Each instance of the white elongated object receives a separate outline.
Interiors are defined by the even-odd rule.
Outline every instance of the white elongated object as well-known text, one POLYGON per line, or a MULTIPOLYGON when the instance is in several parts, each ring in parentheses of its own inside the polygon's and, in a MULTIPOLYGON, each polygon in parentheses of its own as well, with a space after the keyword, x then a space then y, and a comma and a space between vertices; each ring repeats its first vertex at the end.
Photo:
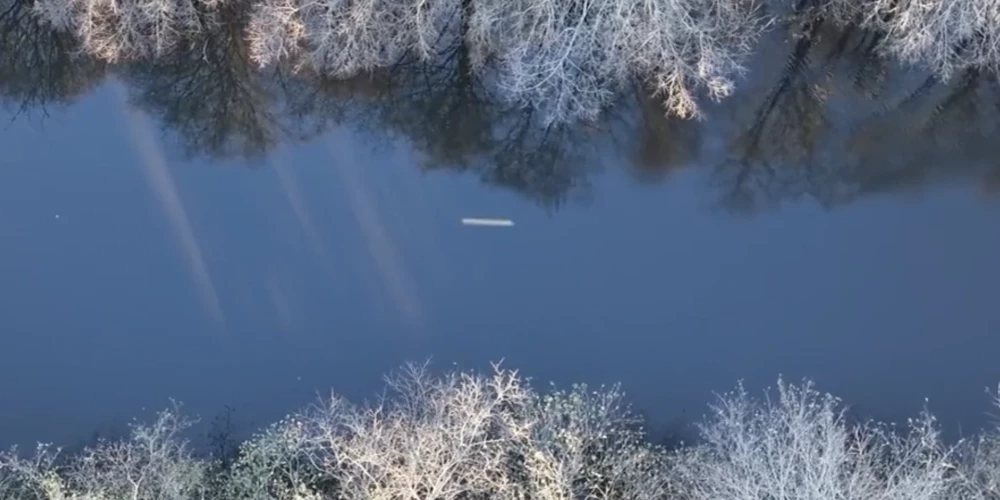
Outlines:
POLYGON ((509 219, 481 218, 462 218, 461 221, 463 225, 484 226, 513 226, 514 222, 509 219))

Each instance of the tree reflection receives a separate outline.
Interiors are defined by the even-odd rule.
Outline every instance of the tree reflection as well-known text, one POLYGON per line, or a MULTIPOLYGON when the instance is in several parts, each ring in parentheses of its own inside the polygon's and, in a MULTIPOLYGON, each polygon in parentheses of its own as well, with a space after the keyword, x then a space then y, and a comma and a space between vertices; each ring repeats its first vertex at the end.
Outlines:
POLYGON ((1000 109, 1000 102, 996 76, 970 69, 947 82, 921 83, 896 104, 882 111, 857 128, 849 143, 852 152, 862 160, 856 168, 846 169, 845 174, 862 186, 865 194, 918 188, 933 183, 971 177, 981 179, 985 190, 999 169, 996 160, 1000 151, 994 139, 1000 130, 997 113, 1000 109))
POLYGON ((396 136, 405 138, 420 158, 420 167, 426 171, 449 171, 475 174, 485 183, 513 190, 549 208, 555 208, 574 195, 587 196, 588 174, 598 169, 598 157, 594 151, 601 135, 595 127, 543 126, 532 111, 512 106, 492 97, 485 86, 472 76, 468 54, 464 45, 456 44, 432 61, 404 60, 389 70, 367 74, 347 80, 330 80, 313 76, 313 92, 298 91, 289 96, 289 108, 300 119, 309 115, 316 131, 337 124, 349 124, 377 140, 396 136))
POLYGON ((104 65, 89 57, 79 54, 77 44, 70 35, 54 31, 40 21, 33 13, 31 0, 0 0, 0 103, 9 108, 17 115, 34 110, 45 112, 48 106, 68 104, 102 81, 107 71, 104 65))
POLYGON ((277 80, 259 71, 249 60, 247 43, 244 34, 247 12, 241 3, 227 2, 208 15, 219 15, 218 23, 205 23, 213 27, 199 32, 179 43, 176 49, 161 57, 129 63, 122 67, 122 76, 129 86, 132 103, 160 120, 165 128, 178 135, 188 156, 204 155, 217 159, 235 157, 260 159, 288 135, 289 130, 283 127, 274 111, 274 84, 277 80))
POLYGON ((984 158, 996 158, 998 151, 989 137, 998 130, 996 78, 972 69, 946 83, 927 73, 885 60, 876 53, 882 34, 828 22, 821 11, 806 8, 784 26, 790 41, 774 45, 787 51, 785 62, 762 95, 736 96, 753 104, 750 110, 736 109, 737 131, 728 138, 728 156, 713 171, 713 185, 721 191, 720 205, 732 211, 750 213, 806 197, 830 208, 871 194, 900 191, 949 179, 979 177, 985 181, 990 177, 984 158))
POLYGON ((455 168, 462 170, 472 168, 495 148, 494 129, 505 113, 489 99, 473 76, 468 50, 464 44, 455 44, 447 49, 437 61, 409 62, 396 69, 401 88, 388 94, 373 111, 377 118, 371 122, 378 127, 385 127, 410 139, 414 147, 423 157, 423 167, 431 169, 440 167, 455 168))
POLYGON ((660 103, 650 98, 648 92, 639 89, 634 95, 634 108, 639 122, 633 127, 635 140, 630 149, 632 153, 630 156, 631 174, 642 183, 656 183, 668 180, 673 173, 692 164, 700 152, 702 130, 698 121, 678 118, 667 114, 660 103))
POLYGON ((733 211, 751 211, 808 195, 828 206, 850 195, 850 188, 842 185, 821 156, 822 149, 834 134, 836 127, 831 120, 831 95, 862 87, 867 95, 877 94, 876 85, 864 82, 879 79, 860 76, 866 73, 875 74, 870 68, 881 66, 867 63, 868 57, 861 56, 857 67, 866 69, 854 72, 855 78, 848 76, 852 69, 851 57, 866 47, 865 34, 852 30, 837 31, 823 16, 810 8, 791 17, 785 28, 789 34, 790 43, 784 44, 788 53, 777 75, 762 96, 748 100, 755 103, 751 113, 737 118, 737 122, 747 122, 730 142, 729 157, 716 172, 715 182, 723 191, 722 204, 733 211))
POLYGON ((470 52, 460 35, 433 57, 403 57, 395 65, 339 80, 280 64, 262 71, 251 63, 245 32, 248 14, 245 3, 226 2, 204 16, 219 16, 163 57, 109 67, 81 55, 71 36, 55 32, 35 19, 29 0, 0 0, 0 92, 4 104, 23 111, 70 102, 102 80, 109 68, 122 77, 133 103, 157 118, 190 157, 261 159, 282 142, 309 140, 342 125, 358 129, 376 143, 402 138, 414 149, 422 170, 467 173, 490 185, 512 190, 550 209, 590 192, 592 179, 607 164, 621 165, 640 183, 668 182, 681 169, 702 165, 710 169, 713 192, 721 205, 735 212, 750 213, 806 197, 830 208, 865 196, 924 188, 938 183, 977 180, 986 194, 1000 192, 1000 145, 993 139, 1000 130, 1000 85, 995 74, 970 67, 947 81, 880 57, 883 34, 841 22, 806 0, 773 32, 734 98, 708 110, 705 121, 670 118, 642 81, 618 105, 593 122, 547 126, 534 110, 500 100, 487 73, 473 71, 470 52))

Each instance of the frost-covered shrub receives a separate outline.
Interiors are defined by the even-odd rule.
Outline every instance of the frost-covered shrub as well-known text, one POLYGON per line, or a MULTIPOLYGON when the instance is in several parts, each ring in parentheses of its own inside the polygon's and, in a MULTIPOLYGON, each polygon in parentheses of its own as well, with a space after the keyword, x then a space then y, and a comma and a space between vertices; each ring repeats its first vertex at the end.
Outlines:
POLYGON ((342 412, 340 403, 327 404, 306 418, 311 421, 314 440, 323 453, 316 460, 323 460, 334 475, 342 498, 349 500, 389 499, 414 500, 424 498, 455 500, 466 496, 502 494, 508 486, 505 468, 509 443, 527 432, 528 423, 518 416, 516 409, 525 404, 530 394, 515 373, 500 371, 490 378, 467 373, 454 373, 435 378, 428 375, 424 367, 410 365, 403 373, 389 378, 390 395, 377 405, 358 409, 354 412, 342 412))
POLYGON ((220 493, 223 499, 260 500, 307 500, 317 496, 322 485, 323 469, 308 460, 313 451, 302 421, 291 417, 272 425, 239 447, 239 455, 228 470, 223 471, 222 489, 220 493))
POLYGON ((576 385, 569 391, 557 391, 535 398, 527 413, 532 424, 529 437, 516 448, 518 456, 523 457, 523 480, 515 482, 525 493, 517 498, 620 500, 660 500, 665 495, 667 486, 662 450, 649 445, 641 431, 639 419, 633 416, 623 402, 618 388, 590 390, 584 385, 576 385))
MULTIPOLYGON (((991 430, 963 441, 959 444, 952 462, 954 470, 948 500, 995 500, 1000 498, 1000 424, 991 430)), ((999 387, 993 401, 995 407, 1000 408, 1000 389, 999 387)))
POLYGON ((836 399, 813 390, 811 383, 797 386, 778 381, 778 399, 753 400, 742 388, 723 396, 713 409, 712 419, 702 426, 703 445, 679 452, 671 466, 679 488, 690 500, 755 500, 763 498, 809 500, 841 499, 846 500, 936 500, 947 492, 950 466, 947 453, 934 426, 934 419, 926 414, 910 423, 909 434, 899 435, 884 427, 870 424, 848 425, 836 399))
POLYGON ((1000 497, 1000 437, 994 432, 978 436, 963 443, 958 447, 956 458, 953 462, 955 469, 947 498, 951 500, 995 500, 1000 497))
POLYGON ((660 500, 676 498, 691 500, 995 500, 1000 492, 1000 435, 996 429, 950 450, 942 444, 933 418, 925 412, 902 433, 883 425, 847 422, 837 398, 817 392, 810 383, 796 386, 779 380, 776 398, 753 399, 741 388, 720 398, 702 429, 702 442, 670 452, 648 444, 637 419, 628 410, 617 387, 592 390, 581 384, 566 391, 536 392, 515 372, 496 368, 490 376, 460 371, 432 376, 425 366, 412 365, 388 379, 388 391, 374 404, 354 405, 337 396, 276 423, 242 444, 234 460, 196 459, 179 433, 191 423, 178 416, 177 408, 161 413, 151 426, 136 425, 130 437, 118 442, 102 442, 68 458, 43 445, 31 457, 12 452, 0 454, 0 500, 429 500, 660 500))
POLYGON ((643 443, 616 390, 587 391, 586 386, 542 396, 527 387, 515 372, 497 369, 491 377, 459 372, 432 378, 422 366, 410 365, 401 373, 389 378, 389 393, 375 405, 359 407, 333 397, 307 412, 286 419, 246 445, 234 469, 232 482, 238 498, 288 500, 333 493, 343 500, 403 500, 484 498, 518 500, 526 498, 581 500, 585 498, 641 500, 659 498, 665 490, 659 452, 643 443))
POLYGON ((193 422, 181 417, 176 408, 161 412, 152 425, 134 425, 129 439, 116 442, 100 442, 94 446, 85 448, 80 454, 60 460, 59 451, 41 445, 32 457, 19 456, 16 450, 0 455, 0 498, 7 500, 195 500, 203 497, 208 462, 195 458, 179 434, 193 422))

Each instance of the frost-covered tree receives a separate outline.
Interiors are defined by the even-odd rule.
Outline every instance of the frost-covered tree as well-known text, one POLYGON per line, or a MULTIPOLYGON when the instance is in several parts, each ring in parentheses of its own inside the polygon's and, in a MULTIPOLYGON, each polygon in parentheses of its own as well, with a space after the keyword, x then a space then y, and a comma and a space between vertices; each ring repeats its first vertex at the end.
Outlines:
POLYGON ((648 82, 670 111, 683 117, 699 114, 695 96, 704 90, 713 97, 728 96, 742 68, 741 64, 762 26, 755 0, 262 0, 255 8, 248 32, 255 61, 264 65, 284 60, 327 76, 342 78, 396 64, 408 55, 423 60, 434 59, 458 41, 466 44, 472 63, 472 71, 489 80, 503 98, 522 105, 541 109, 546 122, 563 122, 582 118, 591 120, 612 103, 634 78, 648 82))
POLYGON ((184 38, 211 27, 215 22, 211 13, 223 0, 35 0, 34 7, 36 13, 55 28, 73 33, 78 37, 83 49, 91 55, 110 62, 161 56, 170 52, 184 38))
POLYGON ((830 0, 823 3, 833 16, 841 21, 884 33, 879 48, 884 53, 905 62, 928 68, 940 77, 947 79, 963 70, 974 68, 996 73, 1000 68, 1000 2, 993 0, 830 0))
POLYGON ((428 59, 451 41, 446 39, 447 33, 456 34, 453 21, 457 20, 459 0, 263 0, 254 7, 248 31, 253 59, 263 65, 285 60, 294 61, 298 66, 328 77, 345 78, 393 65, 409 54, 428 59))
POLYGON ((475 50, 479 67, 491 62, 496 65, 497 85, 505 96, 530 106, 542 108, 550 121, 564 121, 576 118, 594 119, 618 97, 627 83, 634 79, 646 82, 672 113, 683 117, 698 116, 697 93, 705 91, 715 99, 728 95, 742 69, 742 62, 763 26, 755 1, 749 0, 477 0, 474 5, 465 39, 475 50))

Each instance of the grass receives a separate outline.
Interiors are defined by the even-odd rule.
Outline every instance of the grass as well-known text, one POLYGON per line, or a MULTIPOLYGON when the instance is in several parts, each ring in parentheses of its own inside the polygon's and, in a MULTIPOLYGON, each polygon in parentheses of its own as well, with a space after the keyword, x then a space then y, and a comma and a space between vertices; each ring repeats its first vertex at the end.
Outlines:
POLYGON ((700 442, 670 450, 649 443, 639 419, 630 412, 618 387, 592 389, 581 385, 563 391, 537 392, 515 372, 497 367, 488 375, 457 371, 433 376, 424 365, 409 365, 387 379, 386 391, 373 404, 357 405, 335 395, 268 427, 238 447, 232 456, 198 457, 181 435, 192 422, 181 417, 176 405, 162 412, 152 424, 136 424, 129 439, 100 442, 72 456, 62 456, 57 449, 42 445, 32 453, 8 452, 0 455, 0 498, 7 500, 308 500, 331 499, 354 500, 670 500, 836 500, 995 500, 1000 479, 1000 435, 995 430, 949 447, 941 440, 932 416, 924 412, 902 431, 873 422, 848 423, 839 400, 816 390, 808 381, 797 385, 778 380, 777 390, 757 399, 741 388, 721 396, 702 425, 700 442))

